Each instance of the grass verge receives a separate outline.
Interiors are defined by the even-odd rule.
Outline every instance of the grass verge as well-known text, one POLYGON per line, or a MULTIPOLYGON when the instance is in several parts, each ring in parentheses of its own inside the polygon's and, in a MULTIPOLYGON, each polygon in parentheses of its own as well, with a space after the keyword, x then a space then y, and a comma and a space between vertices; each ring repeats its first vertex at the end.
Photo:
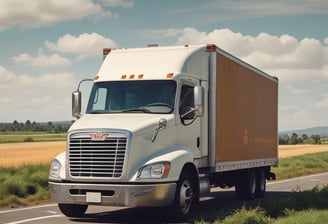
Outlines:
POLYGON ((272 198, 264 199, 260 202, 261 204, 254 207, 251 205, 245 205, 240 208, 235 210, 231 209, 227 209, 223 211, 217 211, 217 215, 214 221, 206 221, 214 218, 209 218, 205 216, 196 219, 193 223, 200 224, 208 224, 212 223, 217 224, 296 224, 300 223, 305 224, 326 224, 328 219, 328 185, 320 189, 317 187, 311 190, 301 192, 297 191, 291 193, 277 198, 272 198))
POLYGON ((48 201, 50 198, 48 187, 48 181, 49 165, 28 165, 28 166, 13 168, 0 168, 0 207, 15 207, 34 204, 38 204, 44 201, 48 201))
POLYGON ((328 152, 322 152, 320 153, 308 154, 300 156, 291 157, 287 158, 279 159, 279 166, 275 168, 272 169, 272 172, 276 174, 278 180, 279 179, 286 179, 295 177, 305 175, 316 173, 328 170, 328 152))

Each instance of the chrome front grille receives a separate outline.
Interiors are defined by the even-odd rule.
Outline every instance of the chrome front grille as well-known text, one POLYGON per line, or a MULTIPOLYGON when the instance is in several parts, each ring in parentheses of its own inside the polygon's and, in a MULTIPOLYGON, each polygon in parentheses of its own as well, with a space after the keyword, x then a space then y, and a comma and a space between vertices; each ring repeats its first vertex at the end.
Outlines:
POLYGON ((117 133, 78 133, 70 135, 69 139, 69 172, 72 177, 89 178, 120 178, 123 173, 124 163, 127 145, 127 137, 125 134, 117 133))

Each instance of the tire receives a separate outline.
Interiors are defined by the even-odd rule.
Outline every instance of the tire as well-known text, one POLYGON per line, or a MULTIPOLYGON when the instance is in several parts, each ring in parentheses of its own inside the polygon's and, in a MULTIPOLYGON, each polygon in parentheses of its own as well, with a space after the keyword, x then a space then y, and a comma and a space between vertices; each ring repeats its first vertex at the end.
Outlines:
POLYGON ((72 204, 58 204, 58 206, 60 210, 65 216, 70 217, 83 217, 88 207, 88 205, 72 204))
POLYGON ((235 187, 237 197, 241 200, 251 200, 255 198, 256 196, 257 176, 255 170, 248 170, 242 174, 240 179, 238 180, 237 181, 235 187))
POLYGON ((266 178, 265 169, 263 169, 259 168, 257 171, 257 176, 256 193, 256 197, 262 197, 264 194, 266 190, 266 178))
POLYGON ((175 198, 173 204, 173 205, 169 211, 170 212, 169 216, 171 221, 179 222, 188 220, 194 209, 199 197, 196 185, 196 182, 193 177, 192 172, 189 172, 189 170, 184 170, 180 176, 179 181, 176 188, 175 198))

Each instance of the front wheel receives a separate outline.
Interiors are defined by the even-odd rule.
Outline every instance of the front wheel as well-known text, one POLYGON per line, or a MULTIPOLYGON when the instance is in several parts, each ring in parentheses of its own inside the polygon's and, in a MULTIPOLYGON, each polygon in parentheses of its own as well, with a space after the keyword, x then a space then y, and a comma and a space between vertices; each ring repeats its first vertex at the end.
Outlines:
POLYGON ((198 195, 197 192, 198 192, 196 186, 195 181, 193 178, 192 174, 186 170, 184 171, 183 171, 180 177, 179 181, 177 185, 174 202, 172 207, 170 216, 175 221, 185 221, 187 220, 194 209, 196 204, 198 195))
POLYGON ((58 206, 60 210, 65 216, 70 217, 82 217, 85 213, 88 207, 88 205, 72 204, 58 204, 58 206))

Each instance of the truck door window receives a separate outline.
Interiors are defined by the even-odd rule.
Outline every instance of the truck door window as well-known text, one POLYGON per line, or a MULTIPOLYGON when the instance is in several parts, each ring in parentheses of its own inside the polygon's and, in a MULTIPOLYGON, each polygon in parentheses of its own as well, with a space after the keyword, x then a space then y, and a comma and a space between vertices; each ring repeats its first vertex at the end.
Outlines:
POLYGON ((185 120, 191 120, 195 118, 193 110, 194 106, 194 88, 193 86, 183 85, 181 89, 181 94, 180 101, 179 112, 182 122, 185 120))
POLYGON ((105 108, 104 108, 106 104, 107 93, 107 89, 105 88, 99 88, 96 92, 93 104, 94 105, 93 108, 95 110, 105 110, 105 108))

